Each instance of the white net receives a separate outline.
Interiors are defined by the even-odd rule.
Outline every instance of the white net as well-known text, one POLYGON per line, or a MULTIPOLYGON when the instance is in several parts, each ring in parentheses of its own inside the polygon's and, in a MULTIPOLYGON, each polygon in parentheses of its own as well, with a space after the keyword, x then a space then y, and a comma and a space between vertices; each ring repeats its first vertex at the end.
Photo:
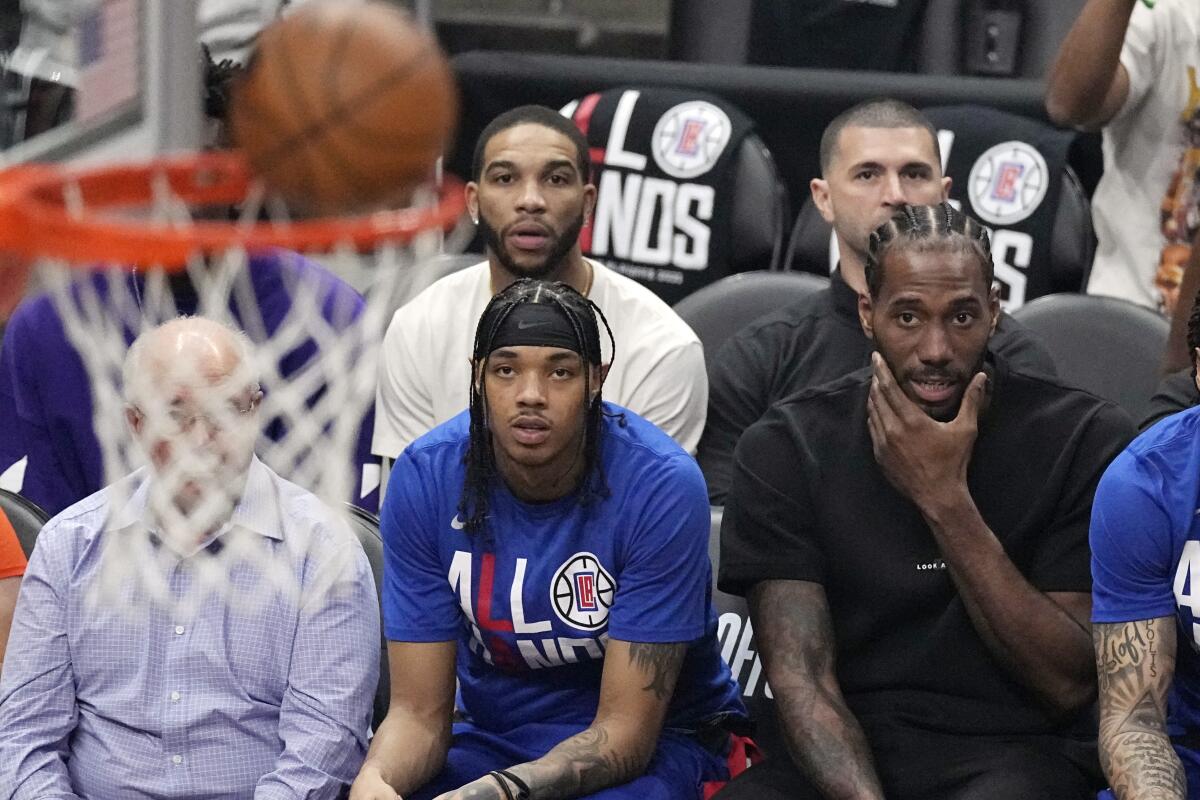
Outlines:
MULTIPOLYGON (((249 252, 240 245, 189 258, 184 271, 81 264, 43 256, 36 274, 87 373, 108 498, 108 523, 92 601, 129 610, 156 603, 187 613, 213 597, 240 606, 254 606, 277 596, 300 602, 303 556, 314 534, 346 553, 354 552, 343 504, 370 494, 379 468, 369 457, 369 412, 373 406, 379 350, 390 315, 412 290, 430 282, 445 245, 443 230, 436 226, 409 238, 378 241, 368 248, 345 243, 315 259, 281 247, 249 252), (294 497, 280 498, 277 484, 264 481, 256 460, 324 502, 295 509, 294 497), (195 335, 198 325, 209 341, 226 341, 228 351, 215 356, 202 346, 206 338, 162 334, 169 329, 195 335), (127 358, 132 340, 183 315, 199 317, 142 338, 135 357, 127 358), (285 526, 290 535, 279 545, 260 529, 285 526)), ((145 223, 186 231, 200 211, 162 187, 158 187, 145 223)), ((78 216, 93 215, 77 189, 65 184, 66 205, 78 216)), ((247 203, 233 226, 262 225, 259 204, 247 203)), ((291 223, 275 211, 281 232, 291 223)))

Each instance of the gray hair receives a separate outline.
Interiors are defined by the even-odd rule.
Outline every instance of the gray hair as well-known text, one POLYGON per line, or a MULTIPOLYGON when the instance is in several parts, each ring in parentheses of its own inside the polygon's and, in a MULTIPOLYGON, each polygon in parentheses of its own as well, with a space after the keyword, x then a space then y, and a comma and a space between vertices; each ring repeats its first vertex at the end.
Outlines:
POLYGON ((261 374, 255 359, 255 346, 245 332, 223 321, 197 315, 183 315, 143 330, 129 347, 125 356, 122 369, 123 389, 124 398, 128 404, 136 406, 145 399, 140 392, 145 386, 144 361, 147 344, 161 329, 195 320, 213 325, 228 334, 234 346, 238 366, 250 372, 246 385, 257 389, 261 382, 261 374))

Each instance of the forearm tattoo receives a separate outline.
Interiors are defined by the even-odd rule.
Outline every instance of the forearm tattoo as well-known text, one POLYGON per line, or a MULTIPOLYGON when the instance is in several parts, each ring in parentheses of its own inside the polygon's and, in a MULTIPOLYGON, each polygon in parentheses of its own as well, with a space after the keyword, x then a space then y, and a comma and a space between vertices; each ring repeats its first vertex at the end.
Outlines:
MULTIPOLYGON (((563 741, 540 759, 513 767, 508 770, 529 785, 531 800, 552 800, 588 795, 605 788, 626 782, 642 774, 657 738, 648 740, 649 747, 644 753, 627 743, 622 744, 613 741, 609 731, 604 724, 598 722, 582 732, 563 741)), ((671 698, 688 646, 683 643, 643 643, 629 642, 628 647, 629 663, 645 678, 640 689, 654 696, 652 701, 664 708, 671 698)))
POLYGON ((1093 640, 1096 653, 1101 712, 1099 741, 1102 766, 1118 799, 1157 800, 1161 798, 1186 799, 1186 784, 1182 766, 1171 745, 1166 729, 1166 698, 1173 678, 1176 646, 1174 619, 1169 617, 1135 622, 1093 625, 1093 640))
POLYGON ((826 797, 883 797, 874 769, 868 743, 856 719, 845 704, 833 673, 835 643, 827 604, 821 586, 797 581, 769 581, 756 586, 749 598, 759 646, 776 699, 776 709, 794 759, 826 797))
POLYGON ((590 794, 607 787, 626 782, 641 773, 643 766, 632 754, 621 754, 614 750, 608 732, 603 725, 595 724, 580 733, 563 741, 544 756, 536 761, 514 767, 509 770, 530 785, 531 800, 556 800, 590 794))
POLYGON ((647 682, 642 691, 652 692, 659 701, 669 700, 673 693, 675 685, 686 651, 686 644, 675 644, 638 643, 633 641, 629 646, 629 657, 634 666, 647 676, 647 682))

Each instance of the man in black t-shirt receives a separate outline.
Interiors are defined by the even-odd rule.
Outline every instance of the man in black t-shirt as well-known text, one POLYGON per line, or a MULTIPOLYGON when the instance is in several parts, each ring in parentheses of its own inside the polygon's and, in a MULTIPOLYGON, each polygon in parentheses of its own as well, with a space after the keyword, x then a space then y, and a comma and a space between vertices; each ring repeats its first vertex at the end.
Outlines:
MULTIPOLYGON (((943 175, 935 128, 917 109, 895 100, 874 100, 855 106, 830 123, 822 137, 820 157, 823 177, 811 181, 812 201, 835 230, 840 256, 839 269, 832 275, 830 287, 756 321, 739 332, 718 350, 711 365, 707 423, 696 453, 714 505, 723 505, 728 491, 734 450, 740 435, 775 402, 798 391, 837 379, 867 365, 872 347, 859 325, 857 313, 858 295, 867 292, 864 271, 869 233, 888 220, 900 205, 937 203, 947 199, 951 180, 943 175)), ((1015 365, 1054 375, 1053 359, 1034 336, 1004 313, 989 348, 1015 365)))
POLYGON ((780 754, 736 779, 720 798, 883 798, 890 800, 1068 800, 1092 797, 1101 780, 1088 711, 1096 690, 1089 626, 1090 584, 1087 531, 1093 491, 1105 467, 1133 436, 1133 424, 1116 405, 1012 366, 986 348, 1000 314, 987 235, 979 224, 945 204, 905 208, 872 235, 859 320, 877 349, 869 368, 783 400, 747 430, 736 449, 733 482, 723 521, 720 588, 746 596, 791 759, 780 754))

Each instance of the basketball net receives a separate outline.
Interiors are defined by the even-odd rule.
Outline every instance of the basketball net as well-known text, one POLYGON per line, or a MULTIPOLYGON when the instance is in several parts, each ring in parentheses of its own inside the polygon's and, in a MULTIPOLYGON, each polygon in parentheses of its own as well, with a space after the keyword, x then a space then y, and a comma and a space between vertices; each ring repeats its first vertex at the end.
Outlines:
POLYGON ((0 174, 0 230, 0 247, 32 262, 36 284, 49 298, 88 375, 110 511, 101 564, 89 599, 110 608, 170 607, 173 613, 194 612, 210 599, 251 609, 276 597, 299 603, 341 574, 335 562, 324 576, 303 580, 300 563, 316 535, 345 560, 358 550, 343 509, 360 477, 355 455, 363 420, 374 401, 379 351, 388 319, 414 284, 420 288, 463 212, 460 187, 451 183, 409 208, 355 217, 297 221, 248 179, 240 158, 229 154, 206 154, 131 166, 107 166, 86 171, 34 165, 0 174), (129 344, 138 334, 180 315, 180 298, 193 290, 189 311, 244 331, 254 345, 248 360, 225 383, 190 398, 182 410, 172 374, 142 375, 137 386, 127 386, 123 371, 129 344), (288 536, 280 547, 262 534, 226 524, 246 487, 244 463, 231 469, 211 442, 219 439, 233 451, 243 445, 281 476, 312 492, 326 505, 328 519, 287 520, 288 536), (267 268, 279 276, 274 290, 285 292, 286 310, 264 315, 258 279, 267 268), (331 294, 328 276, 303 264, 303 258, 316 258, 324 268, 363 289, 364 305, 349 293, 331 294), (171 441, 172 458, 148 465, 148 441, 171 441), (125 418, 131 407, 144 417, 144 435, 135 436, 125 418), (260 383, 264 394, 257 408, 249 407, 247 388, 260 383), (237 219, 213 221, 214 211, 238 206, 237 219), (133 525, 121 509, 143 509, 133 525), (139 469, 148 480, 127 477, 139 469))

